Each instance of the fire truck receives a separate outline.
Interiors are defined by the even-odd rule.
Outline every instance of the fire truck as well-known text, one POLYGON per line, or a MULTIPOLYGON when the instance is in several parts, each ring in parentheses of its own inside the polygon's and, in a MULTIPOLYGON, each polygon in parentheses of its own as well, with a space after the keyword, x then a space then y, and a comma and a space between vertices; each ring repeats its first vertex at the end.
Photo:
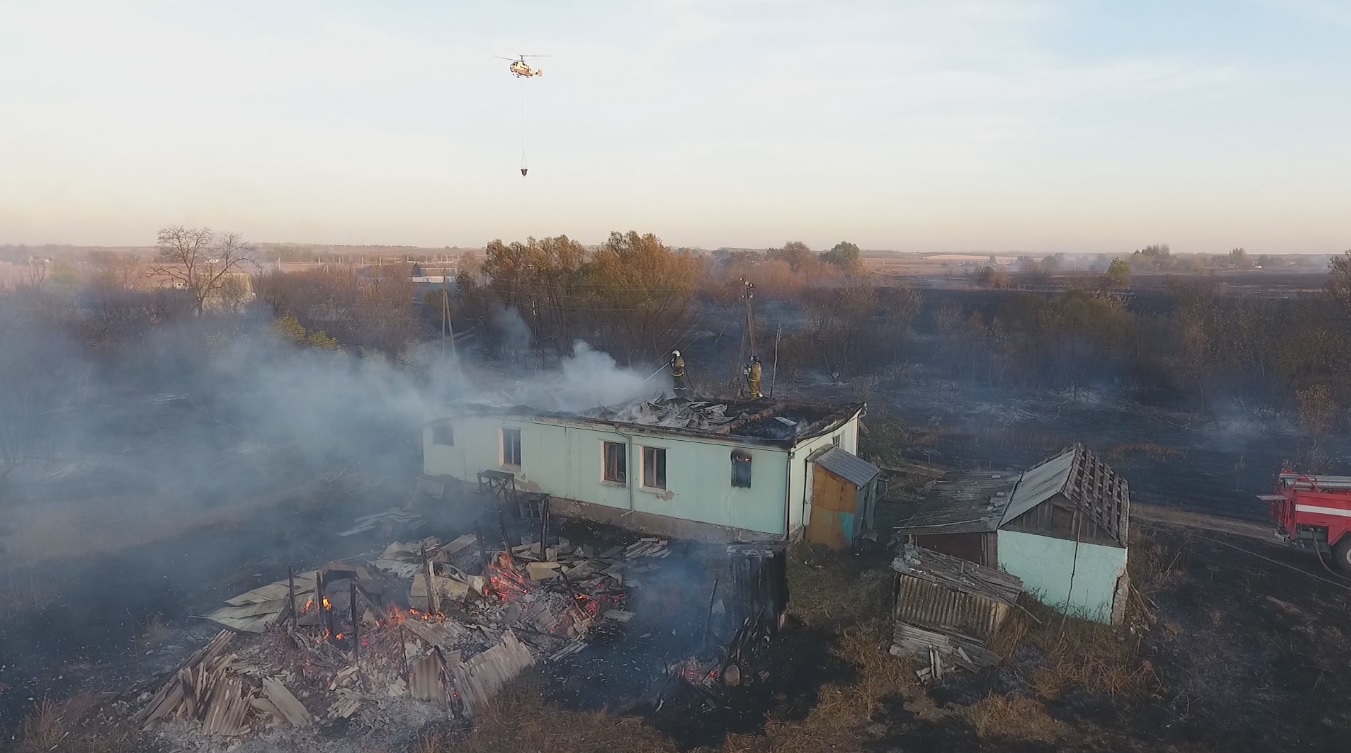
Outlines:
POLYGON ((1279 537, 1302 548, 1312 549, 1321 556, 1330 552, 1336 567, 1345 572, 1351 572, 1351 505, 1351 476, 1309 475, 1283 470, 1279 476, 1275 494, 1259 495, 1259 499, 1268 503, 1272 520, 1276 524, 1279 537))

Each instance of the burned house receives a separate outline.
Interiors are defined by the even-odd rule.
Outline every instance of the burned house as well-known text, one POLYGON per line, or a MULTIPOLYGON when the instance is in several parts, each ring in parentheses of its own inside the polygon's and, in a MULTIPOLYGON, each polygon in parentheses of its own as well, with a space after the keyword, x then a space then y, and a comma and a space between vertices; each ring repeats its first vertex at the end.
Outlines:
POLYGON ((1120 622, 1125 605, 1129 504, 1129 484, 1087 449, 1077 445, 1020 474, 967 474, 930 484, 896 531, 915 545, 989 567, 994 567, 1021 578, 1027 590, 1045 603, 1072 614, 1101 622, 1120 622))
MULTIPOLYGON (((862 403, 826 405, 766 399, 729 403, 663 400, 581 412, 550 412, 521 407, 463 405, 424 425, 424 475, 511 485, 512 489, 551 495, 551 510, 666 535, 719 538, 800 537, 813 519, 814 473, 840 473, 819 468, 818 459, 840 469, 856 450, 859 419, 865 407, 862 403)), ((848 520, 849 539, 865 524, 868 510, 857 510, 859 498, 870 506, 874 488, 851 463, 849 501, 858 520, 848 520)))

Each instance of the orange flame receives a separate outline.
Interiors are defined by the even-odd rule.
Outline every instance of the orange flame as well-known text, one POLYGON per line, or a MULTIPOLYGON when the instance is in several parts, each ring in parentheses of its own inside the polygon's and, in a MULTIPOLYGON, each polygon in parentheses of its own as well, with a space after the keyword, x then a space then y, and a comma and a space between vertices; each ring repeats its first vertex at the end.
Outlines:
POLYGON ((332 610, 332 605, 329 599, 325 597, 322 602, 323 608, 326 610, 332 610))

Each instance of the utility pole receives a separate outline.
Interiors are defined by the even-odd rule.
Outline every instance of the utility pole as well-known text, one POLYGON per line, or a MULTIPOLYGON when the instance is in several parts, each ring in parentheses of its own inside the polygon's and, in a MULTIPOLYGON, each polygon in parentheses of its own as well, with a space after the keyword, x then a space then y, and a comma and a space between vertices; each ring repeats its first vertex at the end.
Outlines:
POLYGON ((749 342, 750 356, 756 356, 756 351, 754 325, 752 303, 754 295, 754 284, 748 281, 744 281, 745 288, 744 297, 746 304, 746 329, 749 342))
POLYGON ((451 318, 451 312, 449 303, 450 293, 448 281, 443 281, 442 311, 443 317, 442 346, 442 354, 443 360, 445 355, 445 348, 447 337, 450 341, 451 354, 456 360, 458 366, 458 357, 454 340, 453 325, 451 318))
POLYGON ((779 347, 782 331, 782 324, 779 324, 777 328, 774 351, 773 368, 771 379, 771 383, 770 396, 773 397, 775 393, 775 388, 777 377, 777 367, 779 347))

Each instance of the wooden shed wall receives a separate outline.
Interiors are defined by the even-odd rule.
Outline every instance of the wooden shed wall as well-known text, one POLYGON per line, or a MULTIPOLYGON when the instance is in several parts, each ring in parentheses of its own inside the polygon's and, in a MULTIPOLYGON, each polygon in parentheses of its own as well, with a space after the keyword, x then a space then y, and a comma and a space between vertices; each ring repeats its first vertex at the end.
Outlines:
POLYGON ((998 568, 997 539, 996 531, 935 535, 917 535, 913 537, 915 545, 924 549, 935 551, 988 567, 998 568))

